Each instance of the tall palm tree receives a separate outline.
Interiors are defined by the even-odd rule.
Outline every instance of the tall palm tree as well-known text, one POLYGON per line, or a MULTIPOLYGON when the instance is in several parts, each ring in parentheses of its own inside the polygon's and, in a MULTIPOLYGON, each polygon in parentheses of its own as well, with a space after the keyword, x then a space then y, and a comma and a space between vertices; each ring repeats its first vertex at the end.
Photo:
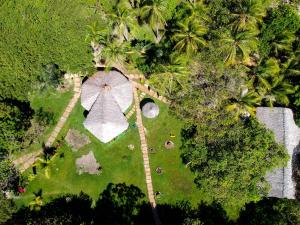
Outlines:
POLYGON ((276 76, 270 76, 266 77, 262 76, 258 76, 258 81, 259 79, 260 84, 258 87, 258 93, 262 96, 264 101, 268 106, 273 107, 274 103, 278 103, 283 105, 288 106, 289 102, 289 100, 288 95, 293 94, 295 91, 295 87, 287 81, 283 75, 280 75, 276 76))
POLYGON ((260 105, 261 101, 261 97, 254 91, 248 91, 248 88, 241 88, 240 95, 236 98, 231 99, 229 104, 226 106, 226 110, 234 113, 236 119, 237 119, 241 116, 246 117, 250 116, 255 116, 256 106, 260 105))
POLYGON ((178 50, 180 52, 184 52, 189 55, 190 54, 196 53, 201 46, 205 46, 206 42, 203 37, 207 30, 204 26, 202 26, 200 22, 199 22, 195 20, 187 19, 181 23, 178 23, 178 28, 176 29, 172 39, 176 43, 174 47, 174 49, 178 50))
POLYGON ((130 28, 134 26, 136 26, 136 20, 131 10, 129 9, 118 7, 117 7, 114 13, 109 14, 109 16, 111 23, 113 31, 113 35, 115 35, 120 42, 124 41, 124 38, 126 41, 130 40, 131 37, 130 32, 130 28))
POLYGON ((185 89, 188 78, 189 72, 185 64, 185 60, 183 56, 182 57, 176 56, 172 56, 170 60, 170 64, 164 65, 160 65, 160 72, 154 73, 156 74, 151 75, 150 79, 150 83, 152 83, 163 95, 172 96, 173 92, 178 88, 185 89))
POLYGON ((197 0, 199 1, 193 0, 186 0, 184 2, 187 8, 189 8, 191 13, 190 17, 191 19, 195 19, 203 21, 208 21, 209 19, 208 14, 207 16, 208 11, 208 7, 204 4, 204 0, 197 0))
POLYGON ((237 1, 233 4, 231 9, 232 13, 231 15, 233 16, 232 26, 235 31, 248 29, 252 29, 256 30, 257 28, 257 24, 262 22, 263 17, 266 15, 266 1, 260 0, 239 0, 241 1, 237 1))
POLYGON ((279 35, 276 39, 272 41, 271 45, 272 47, 272 51, 273 51, 275 56, 277 57, 281 54, 279 53, 284 51, 287 52, 291 52, 292 50, 292 45, 296 38, 294 34, 290 32, 283 32, 283 33, 279 35))
POLYGON ((154 32, 157 38, 157 42, 159 42, 161 38, 161 34, 160 32, 165 29, 166 24, 167 25, 166 21, 164 17, 164 13, 166 9, 165 2, 165 0, 149 0, 150 4, 146 4, 141 7, 140 11, 140 15, 141 19, 146 20, 149 24, 151 28, 154 32))
POLYGON ((224 54, 225 56, 225 60, 226 64, 234 64, 242 62, 246 64, 250 63, 251 59, 250 54, 253 52, 257 51, 258 47, 258 42, 256 37, 257 33, 252 31, 241 31, 237 32, 232 32, 229 34, 224 34, 223 36, 220 40, 221 50, 224 54))

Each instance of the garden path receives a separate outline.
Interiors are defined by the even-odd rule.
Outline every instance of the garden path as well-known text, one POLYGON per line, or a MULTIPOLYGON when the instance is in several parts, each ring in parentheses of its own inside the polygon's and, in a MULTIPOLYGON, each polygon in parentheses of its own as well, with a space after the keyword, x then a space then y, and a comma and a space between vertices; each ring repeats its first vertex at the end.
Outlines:
POLYGON ((147 189, 149 201, 151 205, 154 219, 156 225, 160 225, 161 224, 156 207, 156 202, 154 196, 153 186, 152 182, 151 173, 148 154, 148 150, 147 141, 145 136, 145 132, 142 120, 139 97, 137 92, 137 88, 135 84, 133 84, 133 89, 135 105, 136 113, 136 121, 140 137, 142 153, 143 157, 146 180, 147 189))
MULTIPOLYGON (((80 90, 81 85, 81 81, 80 76, 76 75, 73 75, 74 87, 74 94, 72 98, 66 108, 63 114, 60 118, 56 126, 50 135, 46 143, 46 147, 50 147, 53 143, 57 137, 64 124, 75 106, 80 96, 81 88, 80 90)), ((20 172, 23 172, 31 166, 43 152, 43 149, 38 150, 38 151, 24 155, 18 158, 13 161, 14 165, 19 168, 20 172)))

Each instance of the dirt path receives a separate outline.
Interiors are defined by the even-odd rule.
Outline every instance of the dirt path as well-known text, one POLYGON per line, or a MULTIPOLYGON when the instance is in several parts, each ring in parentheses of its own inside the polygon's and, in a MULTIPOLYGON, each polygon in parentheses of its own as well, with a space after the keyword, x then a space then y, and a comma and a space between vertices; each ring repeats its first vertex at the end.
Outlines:
MULTIPOLYGON (((60 118, 56 126, 50 135, 46 143, 46 146, 50 147, 54 142, 70 114, 79 98, 81 89, 80 90, 81 84, 81 80, 79 76, 75 75, 74 76, 73 78, 74 82, 74 94, 63 114, 60 118)), ((37 158, 43 153, 43 149, 41 149, 37 151, 32 153, 27 154, 21 157, 14 160, 13 162, 17 168, 19 168, 20 172, 24 172, 27 169, 32 165, 33 165, 37 158)))
POLYGON ((137 125, 140 137, 142 153, 143 157, 144 166, 146 181, 148 195, 149 201, 151 205, 154 219, 156 225, 160 225, 161 224, 156 207, 156 201, 155 201, 153 188, 151 174, 150 166, 149 162, 148 151, 147 141, 145 135, 145 131, 143 126, 142 119, 141 110, 139 105, 140 103, 137 91, 137 88, 133 84, 133 89, 135 105, 136 113, 137 125))

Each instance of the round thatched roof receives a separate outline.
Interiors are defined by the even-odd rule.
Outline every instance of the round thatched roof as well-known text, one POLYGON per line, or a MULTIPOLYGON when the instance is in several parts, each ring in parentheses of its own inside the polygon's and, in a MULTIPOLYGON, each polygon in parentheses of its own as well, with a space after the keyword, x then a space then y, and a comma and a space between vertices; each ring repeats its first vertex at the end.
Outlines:
POLYGON ((158 116, 159 112, 159 108, 156 104, 152 102, 150 102, 146 103, 146 104, 142 106, 142 110, 143 114, 146 118, 154 118, 158 116))
POLYGON ((107 143, 127 129, 129 125, 123 113, 132 103, 133 99, 133 96, 131 84, 128 79, 118 72, 112 71, 108 73, 102 72, 97 73, 88 79, 82 86, 81 103, 84 108, 90 111, 84 123, 85 128, 87 129, 102 142, 107 143))

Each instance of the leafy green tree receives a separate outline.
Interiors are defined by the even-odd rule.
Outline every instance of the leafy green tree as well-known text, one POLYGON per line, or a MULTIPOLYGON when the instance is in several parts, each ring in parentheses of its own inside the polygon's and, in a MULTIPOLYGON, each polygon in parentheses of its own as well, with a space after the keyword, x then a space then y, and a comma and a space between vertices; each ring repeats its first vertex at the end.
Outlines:
POLYGON ((198 51, 201 46, 205 46, 206 45, 206 41, 204 40, 203 36, 206 32, 206 28, 197 21, 190 19, 186 19, 185 21, 181 22, 178 23, 178 27, 175 31, 174 35, 172 36, 172 40, 176 43, 174 47, 178 52, 183 52, 187 54, 188 55, 194 54, 198 51))
POLYGON ((21 148, 21 143, 26 130, 30 127, 31 123, 30 121, 33 115, 33 111, 30 107, 28 102, 11 101, 1 102, 0 100, 0 155, 2 156, 13 153, 21 148))
POLYGON ((272 53, 271 51, 273 46, 272 43, 274 40, 278 40, 282 34, 290 33, 293 34, 299 30, 300 26, 300 17, 297 12, 296 8, 291 5, 286 4, 282 4, 278 7, 272 8, 268 16, 264 20, 261 31, 260 38, 260 54, 261 58, 266 58, 272 53))
POLYGON ((240 217, 237 222, 237 224, 250 225, 258 225, 256 224, 265 225, 275 224, 278 225, 285 225, 300 224, 300 205, 297 200, 287 199, 268 198, 264 198, 264 199, 256 203, 249 203, 241 213, 240 217))
POLYGON ((233 64, 240 63, 249 64, 251 59, 250 54, 256 52, 258 45, 257 47, 258 41, 257 43, 256 33, 252 31, 241 31, 239 32, 232 32, 225 34, 221 37, 220 42, 221 49, 223 53, 225 56, 225 62, 230 65, 233 64))
POLYGON ((258 200, 267 193, 269 187, 264 177, 267 172, 278 167, 284 166, 288 159, 288 155, 284 147, 276 143, 274 136, 271 131, 266 130, 263 126, 253 119, 245 122, 235 122, 230 116, 225 113, 218 113, 217 118, 212 125, 198 123, 196 128, 193 133, 189 130, 183 132, 183 151, 182 156, 188 166, 196 175, 195 182, 200 190, 204 192, 218 203, 220 203, 231 217, 237 217, 239 210, 247 203, 258 200))
POLYGON ((19 174, 18 172, 12 163, 7 159, 0 161, 0 187, 1 191, 15 191, 17 188, 19 181, 19 174))
POLYGON ((11 218, 13 214, 16 210, 16 206, 14 204, 12 200, 6 198, 2 192, 0 194, 0 222, 1 224, 5 224, 5 222, 11 218))

